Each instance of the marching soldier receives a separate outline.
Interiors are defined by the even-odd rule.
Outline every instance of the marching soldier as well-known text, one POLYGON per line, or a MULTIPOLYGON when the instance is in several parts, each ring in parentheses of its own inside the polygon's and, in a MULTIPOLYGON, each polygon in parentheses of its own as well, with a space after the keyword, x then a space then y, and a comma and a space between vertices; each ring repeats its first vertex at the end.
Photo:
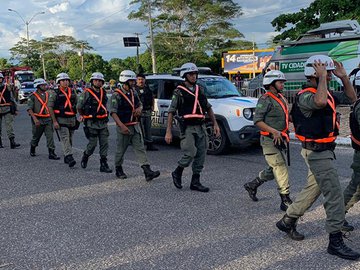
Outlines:
POLYGON ((142 105, 140 100, 134 89, 136 81, 136 74, 130 70, 125 70, 120 73, 119 79, 120 85, 120 89, 116 89, 111 98, 111 114, 117 126, 117 149, 115 157, 116 175, 119 179, 124 179, 128 177, 124 172, 122 167, 124 155, 129 145, 132 144, 134 151, 141 166, 144 172, 146 181, 149 181, 159 176, 160 172, 151 170, 146 154, 141 130, 138 119, 141 115, 142 105))
POLYGON ((193 173, 190 186, 190 189, 202 192, 208 192, 210 188, 203 186, 200 182, 200 174, 202 171, 207 150, 207 136, 205 124, 205 113, 207 112, 214 126, 214 133, 217 138, 221 133, 211 106, 208 102, 203 89, 196 83, 198 75, 198 69, 196 65, 192 63, 184 63, 180 70, 180 76, 186 80, 175 89, 171 104, 168 113, 167 127, 165 139, 169 145, 172 140, 172 128, 173 116, 177 111, 177 115, 181 130, 181 148, 183 152, 183 156, 178 162, 178 166, 172 173, 173 182, 176 188, 182 189, 182 175, 184 168, 189 166, 192 162, 192 169, 193 173))
POLYGON ((54 128, 59 131, 64 155, 64 163, 69 165, 69 167, 73 167, 76 163, 73 157, 72 143, 72 139, 74 132, 78 127, 79 123, 76 118, 76 114, 77 96, 75 91, 69 87, 70 81, 68 74, 64 73, 57 74, 56 83, 59 87, 53 91, 50 95, 48 105, 51 117, 53 121, 54 128))
POLYGON ((137 77, 135 89, 141 101, 143 107, 141 116, 140 121, 141 119, 141 125, 144 138, 144 142, 147 147, 146 148, 147 151, 159 151, 154 145, 151 133, 151 116, 154 106, 154 99, 153 95, 151 91, 145 82, 146 82, 145 75, 142 74, 138 74, 137 77))
POLYGON ((90 78, 91 88, 86 88, 79 98, 79 102, 77 108, 81 117, 84 122, 84 131, 86 136, 89 141, 83 155, 81 162, 81 167, 86 169, 89 158, 93 153, 97 145, 97 140, 99 140, 100 154, 100 172, 111 173, 112 171, 109 167, 107 162, 108 142, 109 133, 107 125, 108 121, 107 100, 106 92, 102 87, 105 81, 103 74, 99 72, 94 72, 90 78))
POLYGON ((248 191, 250 198, 254 201, 258 201, 256 195, 258 187, 267 181, 275 179, 277 183, 279 192, 281 199, 280 209, 285 211, 292 202, 289 196, 289 177, 284 154, 284 150, 290 151, 286 148, 289 141, 288 128, 289 130, 289 121, 288 104, 282 93, 286 79, 283 73, 277 70, 273 70, 266 73, 264 77, 263 84, 267 91, 259 100, 255 112, 254 122, 261 130, 261 143, 265 159, 269 167, 260 172, 258 177, 243 186, 248 191))
POLYGON ((28 109, 27 110, 31 117, 32 127, 32 134, 33 136, 30 145, 30 156, 37 156, 35 151, 41 138, 43 133, 45 133, 49 155, 49 159, 56 160, 61 159, 55 153, 55 146, 53 136, 53 125, 48 106, 49 94, 46 89, 47 85, 46 81, 41 78, 34 80, 34 85, 37 89, 29 98, 27 104, 28 109))
POLYGON ((9 140, 10 140, 10 145, 11 149, 17 148, 21 145, 15 142, 15 136, 13 126, 14 119, 14 115, 18 114, 16 103, 14 99, 10 85, 4 83, 4 77, 2 73, 0 73, 0 148, 3 148, 2 140, 1 136, 2 130, 2 120, 6 121, 5 122, 5 126, 9 140))
MULTIPOLYGON (((353 161, 351 166, 352 170, 352 175, 351 180, 348 185, 345 189, 343 193, 344 197, 345 213, 347 213, 351 207, 360 200, 360 99, 358 99, 354 105, 350 114, 350 119, 351 139, 352 147, 354 148, 353 161)), ((343 226, 342 231, 353 231, 354 227, 345 220, 343 226)))
POLYGON ((343 241, 342 229, 345 218, 344 198, 342 193, 337 171, 334 166, 333 161, 335 157, 334 150, 336 145, 335 141, 339 131, 339 117, 336 111, 337 104, 350 104, 356 100, 356 95, 342 64, 333 60, 329 57, 324 55, 313 55, 306 61, 304 73, 308 80, 308 84, 297 95, 291 113, 296 136, 302 142, 302 149, 301 153, 308 167, 307 183, 296 199, 288 208, 283 218, 275 224, 279 230, 286 232, 292 240, 303 240, 304 236, 296 230, 298 219, 303 216, 321 194, 324 196, 324 206, 326 214, 326 230, 329 234, 329 244, 327 249, 328 253, 344 259, 355 260, 359 258, 360 254, 347 247, 343 241), (334 92, 329 92, 328 83, 332 78, 332 74, 340 78, 344 86, 344 91, 334 92))

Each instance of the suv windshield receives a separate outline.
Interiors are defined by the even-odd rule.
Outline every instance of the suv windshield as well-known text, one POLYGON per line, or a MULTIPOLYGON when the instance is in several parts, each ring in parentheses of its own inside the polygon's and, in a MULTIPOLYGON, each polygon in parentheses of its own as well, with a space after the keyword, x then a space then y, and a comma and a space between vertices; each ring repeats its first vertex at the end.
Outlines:
POLYGON ((197 83, 203 87, 205 91, 205 95, 209 98, 218 98, 235 97, 242 96, 238 91, 236 87, 228 80, 224 78, 220 77, 207 77, 203 78, 198 78, 197 83))

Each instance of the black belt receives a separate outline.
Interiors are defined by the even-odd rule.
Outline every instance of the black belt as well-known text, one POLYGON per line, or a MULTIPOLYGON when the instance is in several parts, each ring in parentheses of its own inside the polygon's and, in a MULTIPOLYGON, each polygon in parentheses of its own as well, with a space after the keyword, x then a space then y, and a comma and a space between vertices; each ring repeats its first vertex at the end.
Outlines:
POLYGON ((335 142, 325 143, 319 143, 311 141, 309 142, 302 142, 302 147, 308 150, 311 150, 316 152, 320 152, 324 151, 329 150, 333 151, 335 149, 336 145, 336 143, 335 142))

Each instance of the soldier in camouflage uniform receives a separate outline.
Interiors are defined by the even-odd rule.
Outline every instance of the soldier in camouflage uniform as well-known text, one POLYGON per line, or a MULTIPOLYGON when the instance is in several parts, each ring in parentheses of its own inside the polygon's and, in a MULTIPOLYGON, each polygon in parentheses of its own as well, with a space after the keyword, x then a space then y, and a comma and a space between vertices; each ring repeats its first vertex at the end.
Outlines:
POLYGON ((99 72, 94 72, 90 78, 91 88, 86 88, 79 98, 77 108, 84 122, 84 128, 85 134, 89 142, 83 154, 81 162, 81 168, 87 168, 88 159, 93 153, 97 145, 97 140, 99 140, 100 154, 100 172, 111 173, 112 171, 109 167, 107 161, 108 145, 109 131, 107 125, 108 121, 107 100, 106 92, 102 87, 105 81, 103 74, 99 72))
POLYGON ((324 55, 313 55, 306 61, 304 73, 308 80, 308 84, 297 95, 291 113, 296 136, 302 142, 302 149, 301 153, 308 167, 307 184, 288 208, 283 218, 276 223, 279 230, 286 232, 292 240, 303 240, 304 236, 296 230, 297 222, 313 204, 322 193, 324 197, 324 207, 326 214, 326 230, 329 234, 328 253, 344 259, 353 260, 360 258, 360 254, 347 247, 343 241, 342 229, 345 217, 344 199, 337 171, 334 166, 333 161, 335 157, 334 150, 336 145, 335 141, 339 131, 339 117, 336 112, 336 105, 341 104, 352 104, 356 99, 356 95, 342 64, 333 60, 329 57, 324 55), (332 74, 340 78, 344 87, 344 91, 328 92, 328 83, 332 78, 332 74))
POLYGON ((175 89, 170 107, 168 111, 167 128, 165 139, 168 144, 172 142, 172 127, 173 117, 176 112, 181 131, 181 148, 183 152, 183 156, 178 162, 178 166, 172 173, 173 182, 176 188, 182 189, 182 175, 184 168, 189 166, 192 162, 192 169, 193 173, 190 186, 191 190, 203 192, 208 192, 210 188, 203 186, 200 182, 200 175, 204 165, 207 148, 207 136, 205 124, 205 114, 207 113, 214 126, 214 133, 217 138, 221 133, 211 106, 206 97, 203 89, 196 83, 198 75, 198 69, 196 65, 192 63, 184 63, 180 70, 180 76, 186 80, 175 89))
POLYGON ((136 79, 136 74, 130 70, 125 70, 120 73, 119 79, 120 85, 120 89, 116 89, 111 98, 111 108, 110 112, 117 126, 117 148, 115 157, 116 175, 119 179, 124 179, 128 177, 124 172, 122 166, 125 153, 129 145, 131 144, 139 162, 144 172, 146 181, 150 181, 160 175, 160 171, 152 171, 149 164, 144 145, 144 141, 138 119, 141 116, 142 106, 141 102, 134 88, 136 79))
POLYGON ((35 150, 40 140, 43 133, 45 133, 49 155, 49 159, 56 160, 61 159, 55 153, 55 146, 53 136, 53 125, 48 106, 49 94, 46 90, 47 90, 47 84, 45 80, 41 78, 34 80, 34 85, 37 89, 29 98, 27 102, 28 112, 31 117, 32 128, 32 132, 33 136, 30 145, 30 156, 36 156, 35 150))
POLYGON ((56 82, 58 84, 58 88, 51 92, 48 105, 55 129, 59 131, 64 155, 64 163, 71 167, 75 166, 76 162, 73 157, 72 143, 72 139, 74 132, 78 127, 79 122, 76 117, 77 112, 76 108, 77 102, 77 95, 74 89, 69 88, 70 80, 69 75, 65 73, 61 73, 57 75, 56 82))
POLYGON ((13 129, 14 116, 18 114, 16 103, 14 99, 10 85, 4 83, 4 77, 2 73, 0 73, 0 148, 3 148, 2 137, 1 139, 2 131, 2 122, 4 119, 7 135, 10 141, 10 145, 11 149, 17 148, 21 145, 15 142, 14 127, 13 129))
MULTIPOLYGON (((354 148, 353 161, 351 166, 352 170, 352 175, 351 180, 348 185, 343 192, 345 209, 346 213, 356 203, 360 200, 360 99, 358 99, 354 105, 350 114, 350 121, 351 137, 352 147, 354 148)), ((343 226, 342 231, 353 231, 354 227, 345 220, 343 226)))
POLYGON ((254 122, 261 130, 261 136, 260 140, 268 167, 260 172, 258 177, 243 186, 248 191, 250 198, 254 201, 259 200, 256 196, 257 188, 265 182, 275 178, 281 199, 280 209, 285 211, 292 202, 289 196, 289 176, 284 155, 284 151, 289 140, 288 130, 289 126, 289 120, 288 105, 286 100, 282 94, 284 87, 285 77, 283 73, 277 70, 273 70, 266 73, 264 77, 263 84, 267 92, 259 100, 255 112, 254 122))

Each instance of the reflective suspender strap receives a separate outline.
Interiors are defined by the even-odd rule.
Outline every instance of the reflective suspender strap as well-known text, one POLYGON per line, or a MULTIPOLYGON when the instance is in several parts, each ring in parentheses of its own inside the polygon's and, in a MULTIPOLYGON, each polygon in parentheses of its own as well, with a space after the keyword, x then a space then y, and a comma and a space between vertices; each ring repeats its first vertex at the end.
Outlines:
MULTIPOLYGON (((286 127, 281 131, 281 135, 285 138, 288 143, 290 140, 288 133, 287 134, 289 127, 289 120, 288 109, 288 105, 284 97, 279 92, 279 95, 282 100, 282 101, 272 93, 270 92, 264 93, 274 99, 281 107, 285 115, 285 117, 286 127)), ((269 136, 271 134, 268 132, 264 131, 260 131, 260 134, 265 136, 269 136)))
MULTIPOLYGON (((106 107, 102 104, 103 94, 104 92, 102 88, 100 88, 100 100, 97 96, 91 89, 88 88, 84 90, 88 92, 89 92, 96 100, 98 103, 97 112, 99 112, 100 108, 103 108, 106 113, 102 115, 97 115, 96 117, 100 119, 102 118, 106 118, 108 116, 106 107)), ((86 116, 83 118, 92 118, 92 116, 86 116)))
POLYGON ((128 103, 129 103, 132 108, 132 112, 130 120, 130 122, 126 123, 124 123, 126 126, 135 125, 139 122, 135 121, 133 121, 133 113, 135 110, 135 106, 134 95, 132 91, 130 89, 131 97, 131 102, 130 100, 121 90, 117 89, 114 91, 117 92, 122 96, 123 96, 128 103))
POLYGON ((3 89, 0 93, 0 106, 10 106, 11 104, 12 103, 7 103, 4 97, 4 94, 6 90, 7 86, 7 84, 5 84, 3 89), (2 103, 3 102, 5 103, 2 103))
POLYGON ((43 101, 41 97, 35 92, 34 91, 34 95, 38 100, 41 104, 42 105, 39 113, 34 113, 35 116, 40 117, 47 118, 45 117, 50 117, 49 110, 47 105, 48 99, 48 92, 45 92, 45 101, 43 101), (45 114, 44 115, 44 111, 45 109, 47 113, 45 114))
MULTIPOLYGON (((75 112, 74 114, 73 110, 70 98, 71 98, 72 91, 71 88, 68 87, 67 89, 68 91, 68 95, 60 86, 59 90, 65 95, 66 99, 65 106, 64 104, 64 108, 65 110, 68 106, 70 110, 70 112, 65 112, 67 111, 63 112, 67 115, 75 115, 75 112)), ((54 110, 55 113, 60 113, 60 111, 58 110, 54 110)))
POLYGON ((204 119, 205 117, 205 115, 204 115, 200 104, 198 100, 199 88, 198 84, 197 86, 196 84, 195 90, 195 94, 188 90, 187 88, 180 85, 177 87, 185 91, 191 95, 192 95, 196 98, 195 99, 193 107, 192 114, 185 115, 182 117, 187 118, 200 118, 204 119), (200 114, 197 114, 196 112, 197 106, 199 106, 200 114))

